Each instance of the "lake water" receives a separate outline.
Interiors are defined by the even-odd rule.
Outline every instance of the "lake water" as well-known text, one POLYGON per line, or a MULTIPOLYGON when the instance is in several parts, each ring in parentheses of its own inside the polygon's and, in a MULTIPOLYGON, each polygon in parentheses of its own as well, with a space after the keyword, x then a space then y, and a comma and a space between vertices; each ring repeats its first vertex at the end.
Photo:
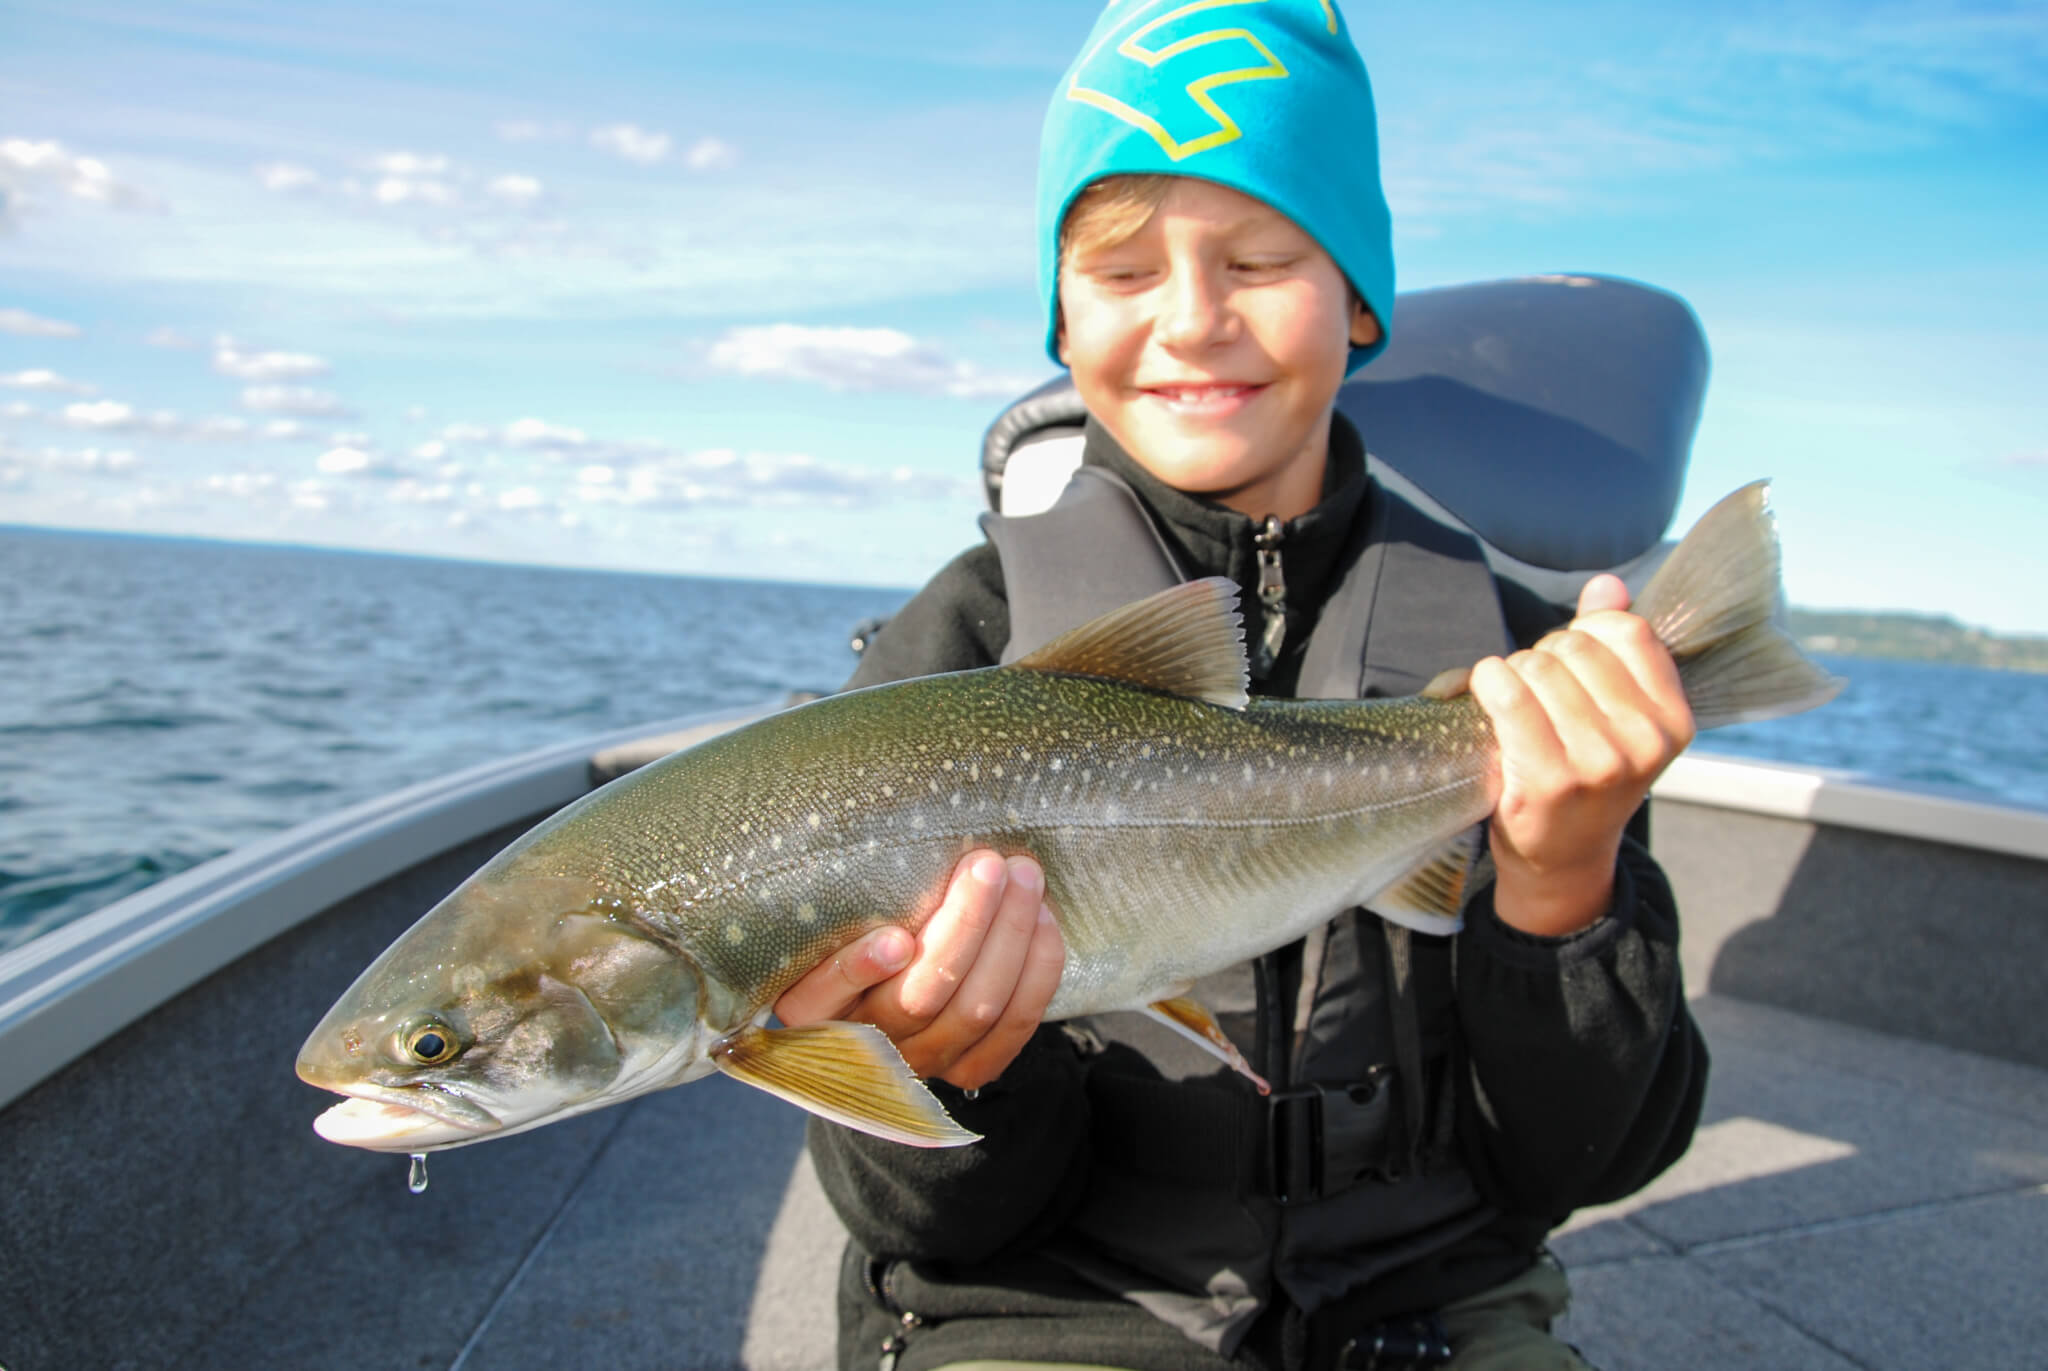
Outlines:
MULTIPOLYGON (((853 669, 848 632, 860 619, 893 611, 906 592, 505 566, 201 541, 0 528, 0 951, 235 846, 404 785, 555 741, 804 689, 831 690, 853 669)), ((1829 708, 1793 719, 1716 732, 1711 750, 1867 772, 1881 779, 1947 787, 1981 798, 2048 808, 2048 678, 1907 663, 1825 658, 1852 686, 1829 708)))

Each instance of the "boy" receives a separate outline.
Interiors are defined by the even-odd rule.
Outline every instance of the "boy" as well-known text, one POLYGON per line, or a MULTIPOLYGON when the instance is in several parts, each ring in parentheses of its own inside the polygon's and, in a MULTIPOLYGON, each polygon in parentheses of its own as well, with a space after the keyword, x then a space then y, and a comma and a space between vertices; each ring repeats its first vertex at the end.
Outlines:
MULTIPOLYGON (((1569 1294, 1541 1240, 1573 1208, 1632 1192, 1682 1153, 1696 1121, 1707 1061, 1678 984, 1676 915, 1661 875, 1630 829, 1651 781, 1692 736, 1675 670, 1613 578, 1595 578, 1569 628, 1510 656, 1489 585, 1455 614, 1463 659, 1397 663, 1412 676, 1480 659, 1470 683, 1502 742, 1503 792, 1459 935, 1429 939, 1352 910, 1307 940, 1211 979, 1199 992, 1275 1090, 1271 1097, 1129 1015, 1065 1026, 1038 1023, 1060 979, 1062 948, 1030 856, 969 853, 921 936, 881 928, 805 978, 777 1006, 786 1023, 847 1016, 878 1023, 981 1143, 944 1152, 909 1149, 814 1120, 810 1140, 821 1178, 851 1233, 840 1293, 842 1366, 916 1368, 1000 1359, 1125 1367, 1582 1366, 1547 1330, 1569 1294)), ((1367 74, 1328 0, 1165 4, 1112 3, 1052 102, 1042 154, 1040 200, 1049 342, 1089 409, 1084 465, 1127 486, 1182 576, 1229 575, 1241 585, 1257 694, 1330 693, 1314 646, 1327 630, 1320 613, 1365 557, 1389 494, 1368 478, 1360 436, 1333 406, 1342 379, 1383 347, 1394 296, 1367 74)), ((1011 643, 1012 603, 1046 589, 1006 577, 1017 532, 997 521, 998 540, 956 558, 876 638, 850 685, 987 665, 1036 645, 1011 643)), ((1374 619, 1408 610, 1371 602, 1374 619)))

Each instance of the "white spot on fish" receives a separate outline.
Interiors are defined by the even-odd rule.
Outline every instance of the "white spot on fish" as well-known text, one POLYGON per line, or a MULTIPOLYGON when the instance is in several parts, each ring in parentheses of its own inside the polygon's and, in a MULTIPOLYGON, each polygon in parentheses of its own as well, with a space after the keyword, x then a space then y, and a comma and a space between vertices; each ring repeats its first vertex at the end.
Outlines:
POLYGON ((733 923, 728 925, 725 931, 725 936, 728 943, 736 946, 745 941, 745 932, 739 924, 733 923))
POLYGON ((950 772, 954 769, 954 762, 950 759, 946 759, 941 764, 942 770, 950 772))
POLYGON ((782 834, 775 834, 771 840, 771 849, 779 851, 783 845, 784 839, 782 834))
POLYGON ((1062 759, 1055 758, 1049 764, 1050 770, 1055 773, 1060 772, 1063 768, 1063 763, 1062 759))
POLYGON ((1003 779, 1005 774, 1003 768, 1000 764, 992 766, 992 774, 995 779, 1003 779))
POLYGON ((740 833, 744 835, 750 833, 751 829, 751 821, 743 821, 740 827, 740 833))
POLYGON ((872 852, 876 850, 879 845, 878 840, 871 838, 866 841, 865 850, 872 852))
POLYGON ((814 830, 820 828, 822 821, 822 816, 816 812, 812 812, 807 817, 807 822, 814 830))
POLYGON ((886 798, 893 798, 895 793, 893 786, 883 785, 881 793, 886 798))
POLYGON ((1148 743, 1141 746, 1139 753, 1140 758, 1150 758, 1153 754, 1153 750, 1151 745, 1148 743))
POLYGON ((970 781, 978 781, 980 778, 980 769, 977 762, 970 767, 970 781))
POLYGON ((1254 781, 1255 777, 1255 773, 1253 767, 1248 763, 1243 766, 1242 773, 1243 780, 1248 784, 1254 781))
POLYGON ((951 793, 950 800, 950 804, 954 807, 959 807, 963 801, 963 793, 956 791, 951 793))
POLYGON ((807 925, 816 921, 817 911, 815 904, 810 901, 803 901, 797 906, 796 915, 799 922, 807 925))
POLYGON ((912 816, 911 827, 914 829, 922 829, 925 825, 925 817, 921 814, 912 816))

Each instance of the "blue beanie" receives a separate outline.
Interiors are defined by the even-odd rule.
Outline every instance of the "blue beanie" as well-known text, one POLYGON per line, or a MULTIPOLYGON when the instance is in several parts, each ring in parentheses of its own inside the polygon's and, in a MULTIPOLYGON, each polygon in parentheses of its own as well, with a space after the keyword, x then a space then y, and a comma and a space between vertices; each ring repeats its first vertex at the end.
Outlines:
POLYGON ((1052 100, 1043 130, 1038 190, 1039 280, 1048 320, 1047 351, 1058 362, 1056 320, 1059 231, 1068 209, 1086 185, 1107 175, 1157 173, 1205 179, 1253 196, 1287 215, 1326 250, 1379 320, 1382 336, 1374 346, 1351 349, 1348 371, 1354 371, 1384 347, 1393 321, 1394 281, 1390 216, 1380 184, 1375 116, 1369 78, 1332 0, 1111 0, 1052 100))

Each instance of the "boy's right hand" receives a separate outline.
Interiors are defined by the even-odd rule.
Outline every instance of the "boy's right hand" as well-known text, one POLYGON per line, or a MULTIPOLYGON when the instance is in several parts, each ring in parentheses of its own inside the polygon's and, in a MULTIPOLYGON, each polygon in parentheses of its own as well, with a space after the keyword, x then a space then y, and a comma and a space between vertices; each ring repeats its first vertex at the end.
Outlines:
POLYGON ((819 965, 782 995, 774 1009, 784 1025, 796 1026, 833 1018, 874 1023, 892 1039, 914 1072, 972 1090, 996 1080, 1032 1036, 1060 983, 1065 946, 1044 895, 1044 873, 1029 855, 1006 859, 986 849, 968 853, 956 866, 941 905, 917 936, 893 924, 871 931, 819 965))

